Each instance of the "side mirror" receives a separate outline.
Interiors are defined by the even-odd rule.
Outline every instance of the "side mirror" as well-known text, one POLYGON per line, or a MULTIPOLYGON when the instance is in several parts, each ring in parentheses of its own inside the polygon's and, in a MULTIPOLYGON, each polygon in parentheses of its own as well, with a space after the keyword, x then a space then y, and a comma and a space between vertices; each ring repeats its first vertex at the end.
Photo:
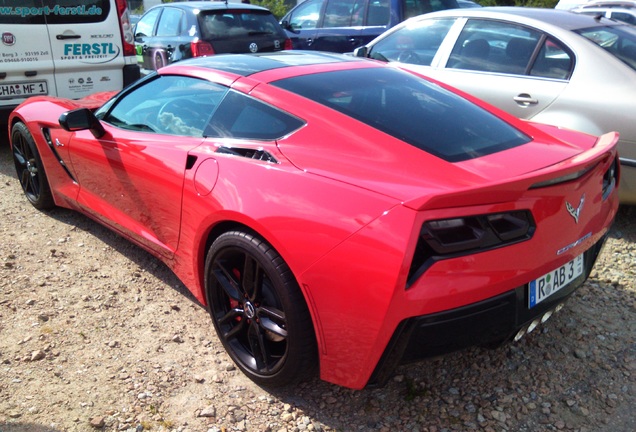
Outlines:
POLYGON ((354 48, 353 55, 356 57, 364 57, 364 58, 368 57, 368 47, 366 46, 362 46, 355 49, 354 48))
POLYGON ((95 138, 100 138, 105 134, 105 130, 99 120, 97 119, 92 111, 86 108, 81 108, 63 113, 58 120, 61 127, 65 130, 71 132, 89 129, 95 138))
POLYGON ((284 20, 280 22, 282 28, 295 34, 297 34, 300 32, 292 26, 287 20, 284 20))

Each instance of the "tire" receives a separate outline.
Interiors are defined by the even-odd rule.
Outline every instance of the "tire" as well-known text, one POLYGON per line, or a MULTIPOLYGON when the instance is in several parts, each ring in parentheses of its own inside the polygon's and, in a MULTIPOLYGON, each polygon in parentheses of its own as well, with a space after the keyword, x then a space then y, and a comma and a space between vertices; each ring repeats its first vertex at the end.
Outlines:
POLYGON ((153 69, 157 70, 163 67, 164 67, 166 62, 164 60, 163 55, 161 52, 157 51, 154 55, 154 64, 155 68, 153 69))
POLYGON ((261 238, 251 233, 240 231, 230 231, 219 236, 210 247, 205 263, 205 279, 206 297, 210 314, 218 335, 226 350, 238 367, 255 383, 272 388, 282 387, 312 377, 317 365, 316 340, 309 312, 299 287, 289 268, 277 252, 261 238))
POLYGON ((13 126, 11 134, 12 153, 18 179, 27 198, 34 207, 40 210, 45 210, 52 209, 55 205, 45 170, 33 137, 24 123, 17 123, 13 126))

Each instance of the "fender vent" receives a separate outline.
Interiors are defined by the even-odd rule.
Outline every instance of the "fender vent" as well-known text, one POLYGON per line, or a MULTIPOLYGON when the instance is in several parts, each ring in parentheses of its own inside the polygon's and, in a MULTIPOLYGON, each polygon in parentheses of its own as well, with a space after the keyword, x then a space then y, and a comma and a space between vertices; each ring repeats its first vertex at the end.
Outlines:
POLYGON ((246 158, 258 160, 267 162, 277 164, 279 163, 275 157, 270 153, 262 149, 242 148, 219 147, 216 152, 218 153, 229 154, 246 158))

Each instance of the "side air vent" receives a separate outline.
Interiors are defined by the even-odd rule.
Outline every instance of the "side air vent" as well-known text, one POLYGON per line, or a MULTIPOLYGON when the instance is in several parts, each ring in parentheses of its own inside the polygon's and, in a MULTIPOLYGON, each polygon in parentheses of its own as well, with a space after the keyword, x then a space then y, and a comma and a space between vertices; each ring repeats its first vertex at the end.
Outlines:
POLYGON ((619 167, 618 158, 615 158, 612 163, 608 169, 604 174, 603 179, 602 194, 603 200, 607 199, 610 194, 616 187, 618 182, 619 172, 619 167))
POLYGON ((270 153, 262 149, 242 148, 219 147, 217 150, 217 153, 229 154, 246 158, 258 160, 276 164, 278 163, 277 159, 270 153))
POLYGON ((410 269, 407 284, 407 288, 428 269, 435 262, 441 260, 489 250, 527 240, 531 238, 536 226, 530 211, 526 210, 515 211, 428 221, 423 224, 410 269))
POLYGON ((42 128, 42 133, 48 146, 63 169, 73 182, 78 183, 74 177, 59 154, 56 148, 58 146, 65 146, 57 139, 53 142, 50 134, 50 130, 47 128, 42 128))

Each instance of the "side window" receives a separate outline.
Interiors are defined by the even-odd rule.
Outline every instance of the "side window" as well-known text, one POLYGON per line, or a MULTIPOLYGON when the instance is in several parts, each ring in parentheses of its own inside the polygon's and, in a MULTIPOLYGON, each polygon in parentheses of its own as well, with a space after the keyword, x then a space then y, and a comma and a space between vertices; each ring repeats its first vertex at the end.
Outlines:
POLYGON ((469 20, 460 35, 448 61, 447 67, 457 69, 465 69, 500 73, 525 75, 536 50, 541 33, 532 29, 512 24, 487 20, 469 20))
POLYGON ((374 46, 369 54, 371 58, 384 61, 396 61, 406 63, 421 65, 430 65, 441 43, 455 21, 454 17, 446 19, 435 19, 423 20, 405 27, 381 40, 374 46))
POLYGON ((30 12, 42 10, 42 4, 41 0, 21 0, 23 1, 0 2, 0 24, 13 24, 30 25, 28 24, 40 25, 45 24, 45 17, 44 13, 21 13, 22 10, 30 12))
POLYGON ((180 10, 175 8, 166 7, 161 15, 157 29, 156 36, 175 36, 180 34, 182 30, 182 26, 181 22, 184 18, 184 12, 180 10))
POLYGON ((55 12, 49 14, 46 18, 48 24, 73 24, 78 23, 82 24, 91 23, 96 23, 105 21, 109 14, 111 9, 111 4, 110 0, 45 0, 42 4, 55 12))
POLYGON ((353 25, 354 20, 360 22, 362 17, 363 10, 362 9, 363 6, 359 0, 329 0, 325 9, 323 24, 322 27, 328 28, 343 27, 349 27, 353 25))
POLYGON ((302 126, 304 122, 297 118, 264 103, 238 92, 230 91, 215 112, 205 132, 205 136, 224 138, 237 138, 263 140, 275 140, 289 134, 302 126))
MULTIPOLYGON (((366 26, 384 26, 389 24, 390 16, 390 5, 389 0, 370 0, 368 8, 366 26)), ((357 22, 352 25, 360 25, 362 24, 357 22)), ((365 7, 362 4, 361 7, 365 7)))
POLYGON ((153 36, 155 25, 161 11, 160 9, 153 9, 143 16, 137 24, 135 28, 135 37, 148 37, 153 36))
POLYGON ((620 12, 616 11, 612 11, 611 14, 611 18, 614 19, 629 23, 633 25, 636 24, 636 20, 635 16, 629 13, 620 12))
POLYGON ((0 24, 47 24, 61 24, 92 23, 103 22, 108 16, 111 9, 109 0, 19 0, 14 1, 0 1, 0 24))
POLYGON ((402 4, 402 9, 404 12, 404 20, 418 15, 441 10, 457 8, 458 6, 456 0, 401 0, 402 4))
MULTIPOLYGON (((116 101, 103 120, 117 127, 132 130, 186 136, 203 136, 203 131, 218 104, 227 92, 227 88, 220 85, 203 80, 189 77, 177 76, 158 76, 148 80, 116 101)), ((98 118, 103 113, 97 112, 98 118)))
POLYGON ((289 23, 293 29, 298 30, 309 29, 313 29, 317 27, 324 0, 307 0, 297 8, 289 18, 289 23))
POLYGON ((562 79, 569 79, 571 73, 573 68, 573 57, 565 47, 557 41, 551 38, 547 38, 543 44, 540 51, 530 72, 530 75, 540 77, 562 79))

